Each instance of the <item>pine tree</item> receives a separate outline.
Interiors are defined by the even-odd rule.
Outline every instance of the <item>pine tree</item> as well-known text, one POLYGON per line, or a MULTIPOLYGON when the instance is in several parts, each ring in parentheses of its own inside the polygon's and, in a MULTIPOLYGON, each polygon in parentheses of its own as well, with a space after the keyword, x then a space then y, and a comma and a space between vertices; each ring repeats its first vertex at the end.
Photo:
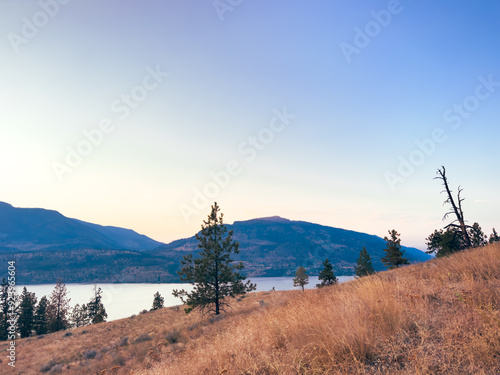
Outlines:
POLYGON ((325 286, 333 285, 339 282, 338 281, 338 280, 334 274, 332 265, 327 258, 323 263, 323 270, 320 271, 318 279, 322 282, 321 283, 316 285, 317 289, 325 286))
POLYGON ((90 319, 89 319, 87 306, 84 304, 81 305, 77 304, 73 307, 70 318, 72 327, 78 328, 79 327, 86 326, 90 324, 90 319))
POLYGON ((3 277, 0 287, 0 341, 7 340, 8 336, 8 325, 7 321, 9 320, 9 306, 8 302, 9 300, 9 296, 8 292, 9 290, 9 286, 7 280, 3 277))
POLYGON ((302 291, 304 291, 304 287, 309 283, 309 276, 308 276, 304 267, 300 266, 296 271, 295 278, 293 279, 294 287, 298 287, 297 286, 302 288, 302 291))
POLYGON ((23 338, 31 336, 34 329, 34 316, 36 303, 37 299, 36 298, 35 293, 29 292, 25 286, 21 296, 21 300, 19 308, 20 312, 19 311, 18 325, 21 338, 23 338))
POLYGON ((426 242, 428 250, 426 253, 429 254, 435 253, 436 257, 441 257, 449 255, 462 250, 465 248, 465 244, 463 241, 463 237, 459 231, 455 228, 448 227, 445 231, 442 229, 434 231, 430 236, 426 238, 426 242))
POLYGON ((400 235, 395 229, 388 231, 390 237, 384 237, 384 240, 387 242, 386 247, 384 250, 386 252, 386 256, 380 259, 389 269, 393 269, 398 267, 401 265, 409 264, 408 259, 403 257, 404 253, 401 249, 401 240, 399 237, 400 235))
POLYGON ((188 306, 185 310, 187 313, 198 307, 203 313, 213 312, 216 316, 228 305, 227 297, 235 297, 256 289, 255 285, 248 281, 244 284, 245 277, 239 273, 244 267, 242 261, 234 264, 231 255, 239 253, 239 243, 232 240, 233 230, 228 231, 223 222, 223 213, 218 214, 220 209, 216 202, 211 208, 211 212, 207 220, 203 222, 201 232, 195 236, 199 242, 198 247, 201 249, 197 258, 193 258, 192 254, 186 255, 181 262, 183 266, 178 273, 182 281, 191 283, 195 286, 191 292, 174 290, 173 295, 181 298, 182 302, 188 306))
POLYGON ((356 276, 361 277, 369 275, 376 273, 375 272, 373 267, 371 258, 367 251, 365 247, 363 247, 363 248, 360 252, 360 253, 359 257, 357 261, 357 265, 355 269, 355 272, 356 276))
POLYGON ((40 300, 34 314, 34 329, 37 335, 40 335, 48 333, 48 324, 49 326, 47 310, 49 305, 49 302, 46 296, 43 296, 40 300))
POLYGON ((490 235, 488 243, 490 244, 500 241, 500 237, 497 233, 494 227, 493 229, 493 233, 490 235))
POLYGON ((472 248, 475 248, 485 246, 487 243, 487 239, 488 237, 486 236, 477 222, 476 221, 470 229, 469 227, 469 235, 471 243, 472 248))
POLYGON ((50 297, 50 302, 47 308, 48 322, 48 328, 49 332, 55 332, 69 328, 68 313, 69 315, 69 302, 70 300, 67 296, 67 290, 65 285, 59 278, 57 283, 50 297))
POLYGON ((90 302, 87 305, 88 315, 89 321, 90 319, 91 324, 102 323, 100 322, 105 322, 107 317, 107 313, 102 302, 102 291, 100 287, 98 289, 96 285, 94 287, 94 295, 90 302))
POLYGON ((152 310, 156 310, 161 309, 164 307, 164 298, 160 295, 159 291, 157 291, 154 296, 152 310))

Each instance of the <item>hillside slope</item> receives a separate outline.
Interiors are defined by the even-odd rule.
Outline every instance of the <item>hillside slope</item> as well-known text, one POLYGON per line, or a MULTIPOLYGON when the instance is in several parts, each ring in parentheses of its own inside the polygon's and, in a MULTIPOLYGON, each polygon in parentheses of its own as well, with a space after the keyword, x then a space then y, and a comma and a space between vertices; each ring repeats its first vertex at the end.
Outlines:
MULTIPOLYGON (((234 258, 245 262, 245 272, 252 276, 292 276, 298 266, 305 266, 310 274, 318 274, 324 260, 327 257, 333 265, 337 275, 352 275, 360 251, 364 245, 371 256, 376 270, 381 270, 385 268, 379 259, 385 255, 384 249, 386 244, 382 238, 373 235, 301 221, 293 221, 278 217, 272 217, 242 221, 238 221, 226 226, 234 231, 234 239, 240 243, 240 255, 234 258)), ((172 259, 177 258, 189 252, 197 251, 198 242, 194 236, 189 238, 176 241, 158 248, 153 253, 160 254, 172 259)), ((418 249, 403 247, 406 256, 413 262, 428 261, 431 257, 418 249)))
MULTIPOLYGON (((385 272, 319 290, 253 293, 239 301, 232 300, 232 308, 216 318, 202 317, 197 313, 185 314, 181 309, 169 308, 129 318, 73 330, 71 337, 62 331, 39 338, 19 340, 17 344, 17 370, 31 375, 42 370, 66 374, 134 374, 138 375, 249 374, 500 374, 500 243, 438 259, 385 272)), ((0 343, 0 350, 7 349, 7 343, 0 343)))

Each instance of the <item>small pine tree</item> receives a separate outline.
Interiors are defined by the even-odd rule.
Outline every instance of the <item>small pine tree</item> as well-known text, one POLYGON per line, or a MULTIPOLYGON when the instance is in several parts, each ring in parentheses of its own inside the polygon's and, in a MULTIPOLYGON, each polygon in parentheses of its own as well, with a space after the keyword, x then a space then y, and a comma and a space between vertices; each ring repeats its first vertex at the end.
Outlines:
POLYGON ((161 309, 164 307, 164 298, 160 295, 159 291, 157 291, 154 296, 152 310, 156 310, 161 309))
POLYGON ((399 238, 400 234, 394 229, 389 231, 388 230, 390 237, 384 237, 384 240, 387 242, 386 247, 384 250, 386 252, 386 256, 381 259, 384 264, 390 269, 398 268, 401 265, 409 264, 408 259, 403 257, 404 253, 401 249, 401 239, 399 238))
POLYGON ((223 222, 223 214, 219 213, 220 209, 215 201, 207 220, 204 221, 200 233, 195 236, 199 242, 198 246, 201 250, 196 260, 191 254, 184 256, 181 262, 183 266, 178 273, 181 279, 194 285, 193 291, 189 292, 182 290, 173 290, 173 296, 181 298, 182 302, 188 306, 185 310, 186 314, 198 307, 204 313, 212 312, 217 316, 228 304, 228 297, 234 298, 256 289, 256 285, 249 281, 243 283, 246 277, 239 273, 245 268, 242 262, 233 263, 232 254, 239 254, 239 243, 233 240, 233 230, 228 231, 223 222))
POLYGON ((73 307, 70 318, 71 320, 71 325, 76 328, 89 325, 90 323, 90 319, 89 319, 87 306, 84 304, 81 305, 77 304, 73 307))
POLYGON ((300 266, 296 271, 295 278, 293 279, 294 287, 298 287, 297 286, 302 288, 302 291, 304 291, 304 287, 309 283, 309 276, 308 276, 304 267, 300 266))
POLYGON ((426 242, 428 250, 426 253, 429 254, 435 253, 436 257, 441 257, 449 255, 460 251, 464 249, 463 235, 455 228, 448 228, 444 231, 443 229, 437 230, 426 238, 426 242))
POLYGON ((21 296, 21 300, 19 308, 19 312, 18 325, 21 338, 23 338, 31 336, 34 329, 34 317, 36 302, 36 298, 35 293, 29 292, 25 286, 21 296))
POLYGON ((102 291, 100 287, 98 289, 96 284, 94 287, 94 295, 91 300, 87 305, 88 315, 89 321, 90 319, 91 324, 102 323, 100 322, 105 322, 107 317, 107 313, 102 302, 102 291))
POLYGON ((488 237, 486 236, 477 222, 476 221, 470 229, 469 227, 469 235, 471 243, 472 248, 475 248, 485 246, 487 243, 487 239, 488 237))
POLYGON ((493 233, 490 235, 488 243, 490 244, 500 241, 500 237, 497 233, 494 227, 493 229, 493 233))
POLYGON ((36 334, 39 335, 48 333, 48 328, 49 324, 47 310, 48 310, 49 302, 46 296, 43 296, 40 300, 34 314, 34 329, 36 334))
POLYGON ((334 274, 332 265, 327 258, 323 263, 323 270, 320 271, 318 279, 322 282, 321 283, 316 285, 317 289, 325 286, 333 285, 339 282, 338 281, 338 280, 334 274))
POLYGON ((371 258, 367 251, 365 247, 363 247, 363 248, 360 252, 360 253, 359 257, 357 261, 357 265, 355 269, 355 272, 356 276, 361 277, 369 275, 376 273, 375 272, 373 267, 371 258))
POLYGON ((9 296, 8 292, 9 286, 7 280, 3 277, 0 287, 0 341, 7 340, 8 336, 8 330, 9 310, 9 296))
POLYGON ((67 290, 65 285, 59 278, 57 283, 50 297, 50 302, 47 308, 48 322, 48 328, 49 332, 55 332, 69 328, 69 319, 68 321, 69 309, 70 309, 69 304, 70 299, 67 296, 67 290))

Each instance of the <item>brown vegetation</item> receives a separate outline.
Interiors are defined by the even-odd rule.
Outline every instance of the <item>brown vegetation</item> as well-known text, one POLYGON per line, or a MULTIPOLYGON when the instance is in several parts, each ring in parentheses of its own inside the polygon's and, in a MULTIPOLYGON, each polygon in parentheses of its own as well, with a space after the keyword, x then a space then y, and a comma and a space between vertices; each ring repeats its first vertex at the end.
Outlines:
POLYGON ((241 301, 233 303, 233 309, 220 317, 203 319, 198 313, 185 314, 182 310, 164 309, 130 318, 73 330, 73 336, 63 337, 64 332, 19 341, 17 370, 29 374, 39 373, 42 366, 50 367, 51 361, 55 372, 74 374, 135 374, 139 375, 188 374, 472 374, 500 374, 500 245, 491 245, 484 248, 466 251, 452 256, 377 274, 346 283, 316 290, 282 292, 252 293, 241 301))

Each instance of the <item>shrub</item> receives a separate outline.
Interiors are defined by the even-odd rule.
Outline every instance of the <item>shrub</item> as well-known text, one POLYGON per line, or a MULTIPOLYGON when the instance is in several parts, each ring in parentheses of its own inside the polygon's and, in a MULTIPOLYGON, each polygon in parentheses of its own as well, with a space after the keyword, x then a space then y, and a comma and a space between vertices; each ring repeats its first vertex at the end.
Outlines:
POLYGON ((123 336, 125 337, 122 337, 118 343, 118 346, 121 347, 126 346, 128 343, 128 338, 129 340, 128 336, 123 336))
POLYGON ((94 359, 96 357, 97 353, 98 352, 94 349, 91 349, 84 352, 83 353, 83 357, 86 359, 94 359))
POLYGON ((152 337, 148 334, 142 334, 136 338, 134 342, 137 343, 149 341, 153 340, 152 339, 152 337))
POLYGON ((63 336, 63 338, 70 337, 74 334, 71 332, 66 332, 63 336))
POLYGON ((209 319, 209 322, 212 324, 221 320, 225 318, 224 317, 223 315, 217 315, 213 316, 213 317, 209 319))
POLYGON ((181 341, 182 337, 181 333, 177 330, 174 330, 166 335, 166 341, 170 343, 170 344, 174 344, 177 343, 181 341))
POLYGON ((40 367, 40 372, 44 373, 49 371, 56 365, 56 361, 53 359, 51 360, 40 367))
POLYGON ((49 372, 49 374, 58 374, 62 373, 63 369, 63 368, 62 364, 58 364, 53 367, 52 368, 49 372))
POLYGON ((118 354, 114 353, 112 353, 113 360, 112 362, 114 366, 124 366, 126 363, 126 361, 124 357, 118 354))

